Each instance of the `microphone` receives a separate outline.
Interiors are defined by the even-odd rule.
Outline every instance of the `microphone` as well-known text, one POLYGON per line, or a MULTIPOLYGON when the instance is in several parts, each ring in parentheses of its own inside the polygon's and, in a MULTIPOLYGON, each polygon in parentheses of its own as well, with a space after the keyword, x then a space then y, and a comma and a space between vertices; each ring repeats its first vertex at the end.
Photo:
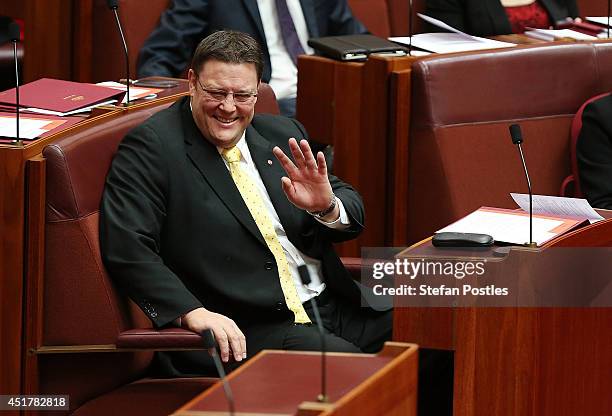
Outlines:
POLYGON ((409 0, 409 37, 408 52, 408 56, 411 56, 412 48, 413 25, 413 4, 412 0, 409 0))
POLYGON ((220 358, 217 352, 217 345, 212 330, 206 329, 200 333, 203 340, 204 347, 208 349, 212 357, 216 367, 217 372, 222 382, 225 395, 229 405, 230 415, 234 416, 235 412, 235 403, 231 389, 226 379, 226 375, 220 358))
POLYGON ((125 56, 126 66, 126 101, 125 106, 129 106, 130 97, 129 92, 131 79, 130 78, 130 70, 128 50, 126 41, 122 27, 119 18, 118 12, 119 4, 119 0, 107 0, 107 4, 109 8, 113 11, 120 36, 123 46, 125 56))
POLYGON ((533 224, 532 195, 532 191, 530 179, 528 172, 521 145, 523 141, 520 125, 514 124, 509 126, 509 130, 512 141, 513 144, 518 146, 518 148, 521 159, 527 182, 528 189, 529 193, 529 243, 526 243, 525 246, 532 247, 538 247, 533 241, 532 235, 533 229, 533 224))
POLYGON ((18 24, 14 21, 9 24, 8 28, 9 36, 13 44, 13 50, 15 69, 16 98, 16 143, 20 145, 22 144, 20 137, 20 109, 19 80, 19 71, 17 53, 17 44, 20 39, 20 28, 18 24))
MULTIPOLYGON (((317 297, 312 297, 310 300, 313 311, 315 316, 315 320, 319 331, 321 343, 321 392, 317 397, 317 401, 324 403, 328 401, 328 397, 326 393, 326 349, 324 331, 317 303, 315 299, 317 297)), ((303 264, 298 267, 298 271, 302 285, 309 285, 311 280, 307 265, 303 264)))

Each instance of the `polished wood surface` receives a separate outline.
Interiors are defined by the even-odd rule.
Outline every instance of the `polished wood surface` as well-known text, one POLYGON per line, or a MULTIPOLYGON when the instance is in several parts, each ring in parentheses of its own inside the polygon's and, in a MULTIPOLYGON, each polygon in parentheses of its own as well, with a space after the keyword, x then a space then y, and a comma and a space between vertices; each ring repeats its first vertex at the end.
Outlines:
MULTIPOLYGON (((316 56, 300 56, 298 60, 298 86, 297 119, 302 122, 313 139, 334 146, 333 173, 354 186, 362 195, 366 210, 366 228, 360 238, 338 245, 338 253, 343 256, 359 256, 361 247, 389 245, 392 231, 384 221, 391 207, 388 203, 392 191, 390 187, 392 182, 386 179, 393 175, 394 164, 388 162, 390 152, 402 150, 407 137, 398 146, 390 140, 391 135, 400 134, 391 122, 392 118, 408 122, 393 106, 392 99, 399 100, 389 87, 391 76, 396 71, 407 71, 403 75, 409 79, 409 69, 415 57, 395 58, 373 55, 364 63, 347 63, 316 56)), ((404 77, 401 85, 407 89, 409 98, 409 80, 406 86, 404 77)), ((400 109, 406 109, 405 100, 400 109)))
MULTIPOLYGON (((571 415, 579 414, 600 415, 612 414, 612 381, 609 376, 612 365, 612 308, 471 308, 395 308, 394 340, 409 340, 425 347, 455 350, 454 415, 492 414, 497 415, 571 415)), ((612 220, 607 220, 564 235, 543 248, 535 249, 518 248, 509 250, 507 259, 494 265, 495 282, 511 278, 519 272, 519 267, 535 268, 526 265, 544 253, 557 247, 587 247, 610 246, 612 220)), ((437 256, 428 238, 399 254, 403 258, 462 258, 457 252, 437 256)))
MULTIPOLYGON (((319 403, 308 401, 316 398, 319 391, 320 369, 320 352, 281 351, 265 350, 229 375, 227 380, 233 390, 237 414, 318 415, 322 416, 366 414, 416 415, 417 345, 388 342, 378 355, 362 354, 327 353, 329 403, 319 403), (284 370, 290 367, 292 371, 287 374, 284 370), (295 383, 286 381, 294 378, 295 383)), ((213 415, 227 412, 227 402, 223 392, 222 382, 213 386, 175 412, 175 416, 213 415)))

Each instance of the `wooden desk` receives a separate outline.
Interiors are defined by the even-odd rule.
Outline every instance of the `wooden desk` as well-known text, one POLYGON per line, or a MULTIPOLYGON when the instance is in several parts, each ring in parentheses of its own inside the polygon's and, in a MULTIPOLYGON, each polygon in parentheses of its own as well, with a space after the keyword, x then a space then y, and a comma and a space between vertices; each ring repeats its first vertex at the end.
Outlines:
MULTIPOLYGON (((367 228, 358 239, 340 244, 338 250, 341 256, 359 256, 361 246, 385 246, 390 240, 390 230, 384 219, 389 215, 387 198, 393 183, 385 179, 396 170, 389 163, 388 153, 397 152, 390 139, 395 133, 396 116, 409 112, 410 104, 404 102, 397 108, 392 103, 398 90, 390 89, 392 73, 400 72, 408 75, 408 82, 402 81, 402 88, 409 88, 410 67, 415 57, 393 58, 373 55, 364 63, 346 63, 316 56, 299 56, 298 61, 298 84, 297 119, 304 124, 311 138, 334 146, 333 173, 354 186, 362 194, 367 214, 367 228)), ((409 119, 401 115, 397 123, 408 123, 409 119)))
MULTIPOLYGON (((234 395, 236 415, 295 415, 311 416, 352 415, 368 415, 405 416, 416 415, 417 373, 417 346, 413 344, 395 343, 388 342, 378 355, 362 354, 329 353, 327 357, 329 403, 308 402, 315 399, 320 392, 320 353, 265 350, 227 377, 234 395)), ((229 414, 227 401, 223 392, 222 384, 219 382, 176 411, 173 416, 216 416, 229 414)))
MULTIPOLYGON (((536 162, 540 171, 534 181, 542 193, 555 192, 569 171, 569 125, 572 115, 584 100, 607 89, 609 82, 598 74, 609 65, 609 49, 605 43, 560 42, 556 45, 539 41, 537 45, 523 44, 515 48, 447 54, 434 54, 421 58, 372 56, 365 63, 345 63, 314 56, 299 57, 297 117, 305 126, 313 138, 335 146, 333 172, 354 186, 363 196, 366 213, 366 228, 359 239, 339 246, 339 252, 346 257, 359 255, 361 247, 406 246, 433 232, 426 217, 438 220, 456 205, 458 198, 447 194, 447 187, 476 189, 477 174, 473 174, 459 185, 449 185, 446 176, 457 178, 448 168, 464 163, 480 167, 483 159, 503 170, 515 162, 515 154, 501 151, 507 149, 505 138, 509 122, 526 123, 533 150, 539 157, 547 153, 532 146, 555 145, 547 161, 551 166, 536 162), (554 78, 546 65, 558 57, 560 62, 554 78), (566 85, 565 95, 558 95, 557 85, 566 85), (576 77, 578 63, 584 68, 583 75, 576 77), (452 129, 461 133, 440 137, 452 129), (437 69, 446 68, 443 79, 437 69), (505 91, 499 96, 490 91, 505 91), (528 76, 534 83, 522 81, 528 76), (461 114, 454 118, 448 114, 461 114)), ((505 188, 488 186, 486 192, 479 190, 479 196, 499 195, 505 188)), ((531 41, 513 34, 511 40, 523 43, 531 41)))
MULTIPOLYGON (((612 380, 609 375, 612 367, 612 308, 548 308, 471 307, 467 308, 395 308, 394 341, 409 340, 423 347, 455 350, 454 416, 487 414, 500 415, 597 415, 612 414, 612 380)), ((512 249, 505 260, 492 267, 496 282, 513 278, 519 271, 520 264, 538 260, 537 255, 557 247, 589 247, 612 246, 612 219, 586 227, 568 234, 537 250, 520 248, 512 249)), ((437 259, 449 257, 432 247, 428 239, 400 253, 401 258, 437 259)), ((455 253, 453 259, 467 259, 455 253)))
MULTIPOLYGON (((18 394, 22 388, 22 366, 24 329, 25 325, 22 314, 25 305, 23 296, 27 275, 43 274, 44 263, 32 259, 39 259, 43 257, 27 255, 44 246, 44 241, 37 241, 44 233, 31 233, 28 239, 26 230, 44 226, 44 201, 28 200, 28 189, 44 189, 45 184, 37 179, 44 176, 31 173, 27 160, 36 159, 46 145, 61 137, 92 128, 105 121, 164 102, 174 101, 179 97, 186 94, 186 86, 182 84, 177 88, 161 93, 158 99, 138 102, 127 108, 110 106, 97 109, 85 120, 67 129, 41 139, 26 142, 22 145, 0 145, 0 301, 2 305, 2 312, 0 316, 0 374, 0 394, 18 394)), ((37 169, 44 168, 43 164, 35 164, 30 168, 37 169)), ((38 301, 34 299, 26 299, 31 302, 38 301)))

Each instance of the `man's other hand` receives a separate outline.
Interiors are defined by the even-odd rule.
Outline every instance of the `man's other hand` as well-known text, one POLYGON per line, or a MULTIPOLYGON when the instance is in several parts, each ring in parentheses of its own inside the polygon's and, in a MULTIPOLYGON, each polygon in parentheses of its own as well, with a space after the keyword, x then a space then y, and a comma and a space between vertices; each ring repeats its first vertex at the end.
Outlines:
POLYGON ((220 351, 221 358, 223 362, 229 362, 230 348, 235 360, 239 362, 247 358, 246 339, 243 333, 232 319, 220 314, 212 312, 202 307, 193 310, 182 316, 181 322, 181 326, 194 332, 199 333, 207 329, 212 330, 220 351))

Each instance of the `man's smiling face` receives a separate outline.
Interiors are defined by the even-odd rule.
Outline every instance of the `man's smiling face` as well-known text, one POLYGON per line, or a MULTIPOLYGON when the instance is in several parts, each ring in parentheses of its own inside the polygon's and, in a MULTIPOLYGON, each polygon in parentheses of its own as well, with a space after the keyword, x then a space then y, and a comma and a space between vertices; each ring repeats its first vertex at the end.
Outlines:
POLYGON ((192 113, 196 124, 206 139, 217 147, 230 148, 236 144, 253 118, 256 96, 244 103, 236 103, 235 95, 226 93, 247 94, 257 94, 258 80, 255 65, 250 63, 235 64, 222 62, 218 60, 209 60, 203 64, 199 74, 189 69, 189 86, 191 98, 192 113))

